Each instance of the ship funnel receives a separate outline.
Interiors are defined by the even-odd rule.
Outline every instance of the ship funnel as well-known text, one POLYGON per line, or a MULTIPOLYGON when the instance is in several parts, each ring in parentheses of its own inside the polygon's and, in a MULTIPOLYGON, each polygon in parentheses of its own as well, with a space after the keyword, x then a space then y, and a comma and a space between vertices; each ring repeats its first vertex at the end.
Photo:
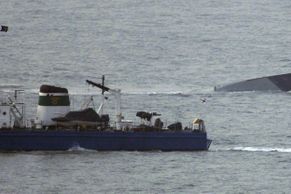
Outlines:
POLYGON ((58 117, 62 116, 66 114, 70 111, 70 103, 68 91, 66 88, 64 88, 53 86, 47 85, 43 85, 40 87, 38 104, 37 111, 37 115, 36 122, 42 126, 52 126, 56 124, 52 119, 58 117))

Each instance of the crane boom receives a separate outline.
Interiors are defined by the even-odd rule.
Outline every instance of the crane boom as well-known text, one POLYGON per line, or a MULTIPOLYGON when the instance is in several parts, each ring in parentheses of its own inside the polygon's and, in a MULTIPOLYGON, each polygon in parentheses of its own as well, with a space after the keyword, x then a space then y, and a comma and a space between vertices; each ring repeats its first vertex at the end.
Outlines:
MULTIPOLYGON (((86 80, 87 83, 91 85, 99 88, 102 89, 102 96, 105 90, 106 91, 114 95, 115 99, 115 102, 116 126, 117 129, 121 129, 121 127, 120 125, 122 121, 121 104, 121 90, 119 89, 111 89, 105 86, 104 85, 104 78, 103 76, 102 84, 96 83, 92 81, 88 80, 86 80)), ((103 101, 100 107, 101 113, 103 108, 104 102, 104 98, 103 96, 103 101)))
POLYGON ((86 80, 87 83, 91 85, 99 88, 102 89, 103 92, 103 90, 108 92, 108 91, 111 89, 101 84, 93 82, 94 81, 86 80))

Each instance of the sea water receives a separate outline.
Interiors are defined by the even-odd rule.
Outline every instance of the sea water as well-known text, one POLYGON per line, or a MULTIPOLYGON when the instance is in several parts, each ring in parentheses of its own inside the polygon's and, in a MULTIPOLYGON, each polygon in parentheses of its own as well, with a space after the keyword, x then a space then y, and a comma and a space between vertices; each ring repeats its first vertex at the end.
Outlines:
MULTIPOLYGON (((290 72, 291 68, 291 2, 286 0, 239 1, 181 0, 166 1, 112 0, 101 1, 86 0, 60 1, 28 0, 24 1, 11 0, 0 2, 0 25, 9 25, 9 32, 0 32, 0 87, 2 92, 8 92, 17 89, 26 89, 22 95, 26 102, 27 116, 34 118, 36 108, 38 91, 40 84, 51 84, 68 88, 71 95, 73 109, 81 108, 80 103, 94 97, 96 109, 100 100, 100 91, 85 84, 86 78, 100 83, 101 74, 106 76, 105 84, 109 87, 122 89, 122 109, 125 119, 135 119, 136 111, 154 111, 162 114, 162 118, 167 124, 181 120, 185 126, 198 117, 205 120, 209 138, 213 140, 209 151, 197 152, 100 152, 74 148, 64 152, 16 152, 0 154, 0 193, 250 193, 290 193, 291 159, 291 97, 289 93, 275 92, 240 92, 234 93, 214 92, 214 86, 247 79, 290 72)), ((109 113, 114 113, 114 97, 108 94, 109 99, 105 107, 109 113)))

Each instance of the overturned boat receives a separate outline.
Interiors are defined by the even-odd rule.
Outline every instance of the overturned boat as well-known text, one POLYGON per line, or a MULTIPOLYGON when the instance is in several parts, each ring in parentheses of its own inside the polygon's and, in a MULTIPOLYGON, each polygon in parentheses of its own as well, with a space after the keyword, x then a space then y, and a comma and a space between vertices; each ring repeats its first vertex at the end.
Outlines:
POLYGON ((286 92, 291 90, 291 73, 286 73, 288 74, 284 74, 269 76, 259 78, 251 79, 221 86, 217 86, 213 89, 216 91, 226 91, 230 92, 243 91, 284 91, 286 92))
POLYGON ((89 107, 82 109, 84 110, 70 111, 70 100, 68 90, 65 88, 47 85, 42 85, 40 88, 36 119, 26 120, 24 109, 25 104, 17 102, 17 95, 14 97, 8 97, 7 101, 0 103, 0 150, 7 150, 5 151, 18 150, 28 151, 35 150, 68 150, 75 147, 94 150, 105 151, 118 151, 122 150, 131 151, 137 150, 138 151, 156 150, 169 151, 184 151, 207 150, 211 144, 211 140, 207 138, 207 134, 203 119, 194 119, 191 126, 183 128, 182 123, 177 122, 165 127, 158 113, 141 111, 137 112, 136 116, 140 118, 140 123, 136 124, 130 120, 125 120, 122 115, 120 106, 121 91, 118 89, 110 89, 104 85, 104 77, 101 85, 87 79, 87 83, 102 90, 102 94, 105 92, 109 92, 115 96, 115 118, 113 122, 108 114, 103 114, 103 109, 107 98, 103 94, 102 101, 97 111, 89 107))

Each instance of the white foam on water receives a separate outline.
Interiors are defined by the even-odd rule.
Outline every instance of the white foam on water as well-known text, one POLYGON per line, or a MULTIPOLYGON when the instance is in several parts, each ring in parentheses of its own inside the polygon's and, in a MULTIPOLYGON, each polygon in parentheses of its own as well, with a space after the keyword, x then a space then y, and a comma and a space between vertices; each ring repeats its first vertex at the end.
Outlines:
POLYGON ((191 95, 192 94, 186 93, 184 93, 180 91, 169 91, 167 92, 146 92, 143 94, 152 95, 163 95, 168 96, 166 95, 171 96, 176 96, 187 97, 191 95))
POLYGON ((291 148, 278 148, 262 147, 233 147, 235 148, 231 148, 227 150, 234 151, 239 151, 256 152, 276 152, 291 153, 291 148))
MULTIPOLYGON (((157 91, 122 91, 121 93, 124 95, 156 95, 175 96, 179 96, 186 97, 191 96, 191 93, 187 93, 179 91, 164 91, 166 92, 160 91, 161 92, 157 91)), ((78 89, 72 89, 74 90, 69 90, 69 93, 72 95, 101 95, 101 90, 95 91, 89 91, 78 89)))
POLYGON ((73 146, 66 151, 73 152, 95 152, 95 150, 92 150, 81 147, 79 145, 75 145, 73 146))
POLYGON ((24 85, 16 84, 12 84, 6 83, 8 84, 0 84, 0 89, 16 89, 24 87, 22 86, 24 85))

